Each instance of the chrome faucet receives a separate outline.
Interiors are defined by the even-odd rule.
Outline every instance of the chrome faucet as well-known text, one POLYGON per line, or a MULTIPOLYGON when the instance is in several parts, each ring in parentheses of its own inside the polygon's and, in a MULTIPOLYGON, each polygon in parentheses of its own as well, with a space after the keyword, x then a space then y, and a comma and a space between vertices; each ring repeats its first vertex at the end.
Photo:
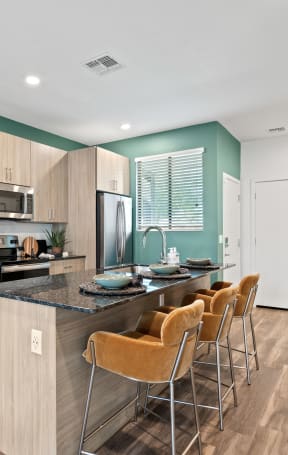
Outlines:
POLYGON ((166 263, 166 255, 167 257, 166 250, 166 235, 164 230, 159 226, 155 225, 155 226, 148 226, 144 232, 142 243, 143 244, 143 248, 145 248, 146 244, 146 240, 148 232, 152 230, 157 230, 161 235, 162 240, 162 244, 161 261, 162 263, 166 263))

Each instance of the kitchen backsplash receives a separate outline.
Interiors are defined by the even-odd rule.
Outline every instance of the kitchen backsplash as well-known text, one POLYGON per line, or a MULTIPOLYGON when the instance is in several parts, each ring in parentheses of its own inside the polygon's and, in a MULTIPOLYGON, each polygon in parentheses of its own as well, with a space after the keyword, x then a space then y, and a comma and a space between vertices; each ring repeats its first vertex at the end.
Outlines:
POLYGON ((22 246, 24 239, 29 236, 33 236, 36 239, 46 239, 45 233, 43 231, 46 229, 51 230, 51 224, 43 224, 24 222, 5 220, 0 220, 0 234, 11 234, 18 235, 19 241, 19 245, 22 246))

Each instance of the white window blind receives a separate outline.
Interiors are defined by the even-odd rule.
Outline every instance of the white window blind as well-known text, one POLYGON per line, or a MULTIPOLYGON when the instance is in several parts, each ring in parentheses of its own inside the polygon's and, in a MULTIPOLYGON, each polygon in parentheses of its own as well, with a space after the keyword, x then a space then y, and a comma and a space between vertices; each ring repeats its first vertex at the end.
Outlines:
POLYGON ((136 158, 137 212, 137 229, 142 230, 151 225, 158 225, 167 230, 203 230, 203 153, 204 149, 201 148, 140 158, 136 158))

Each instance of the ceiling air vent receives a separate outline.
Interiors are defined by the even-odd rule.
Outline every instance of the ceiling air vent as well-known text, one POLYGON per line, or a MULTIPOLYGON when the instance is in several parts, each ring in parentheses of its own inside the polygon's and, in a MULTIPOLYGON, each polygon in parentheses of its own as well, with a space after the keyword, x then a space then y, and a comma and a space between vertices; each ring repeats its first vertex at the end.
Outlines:
POLYGON ((84 64, 85 67, 99 74, 103 74, 120 68, 123 66, 117 62, 114 58, 106 54, 103 54, 103 55, 96 57, 85 63, 84 64))
POLYGON ((286 128, 283 126, 280 127, 270 128, 268 130, 269 133, 280 133, 286 131, 286 128))

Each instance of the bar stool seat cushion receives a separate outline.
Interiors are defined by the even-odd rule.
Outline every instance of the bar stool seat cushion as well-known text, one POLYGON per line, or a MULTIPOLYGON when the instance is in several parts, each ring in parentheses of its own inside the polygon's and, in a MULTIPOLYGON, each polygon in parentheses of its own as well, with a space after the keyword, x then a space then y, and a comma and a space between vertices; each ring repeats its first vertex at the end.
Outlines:
MULTIPOLYGON (((200 300, 196 300, 193 304, 179 308, 169 314, 154 311, 144 312, 139 321, 136 330, 118 334, 110 332, 98 331, 91 335, 86 350, 83 354, 88 363, 92 363, 90 342, 94 343, 96 358, 96 365, 109 371, 139 381, 156 383, 169 381, 170 376, 184 331, 189 328, 196 327, 201 320, 205 304, 200 300)), ((177 372, 176 378, 182 377, 190 368, 195 344, 195 337, 189 337, 186 348, 177 372)))

